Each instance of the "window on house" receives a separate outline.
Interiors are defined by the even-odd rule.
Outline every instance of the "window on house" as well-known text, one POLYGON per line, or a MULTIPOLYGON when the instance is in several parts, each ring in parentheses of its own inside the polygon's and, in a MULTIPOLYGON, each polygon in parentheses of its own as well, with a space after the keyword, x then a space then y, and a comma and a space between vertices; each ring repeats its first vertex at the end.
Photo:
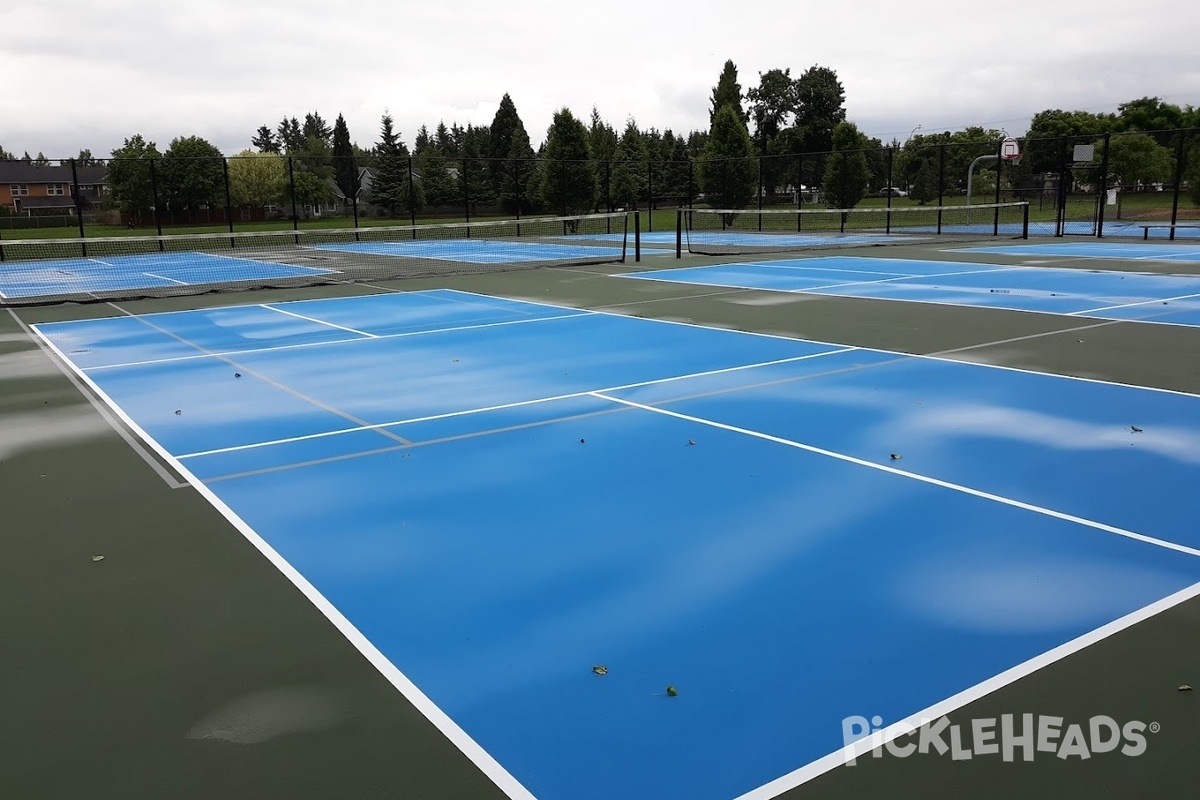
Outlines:
POLYGON ((28 186, 23 184, 11 184, 10 189, 11 195, 15 197, 20 196, 27 196, 29 193, 28 186))
POLYGON ((64 196, 64 185, 60 183, 58 184, 47 184, 47 194, 50 196, 64 196))

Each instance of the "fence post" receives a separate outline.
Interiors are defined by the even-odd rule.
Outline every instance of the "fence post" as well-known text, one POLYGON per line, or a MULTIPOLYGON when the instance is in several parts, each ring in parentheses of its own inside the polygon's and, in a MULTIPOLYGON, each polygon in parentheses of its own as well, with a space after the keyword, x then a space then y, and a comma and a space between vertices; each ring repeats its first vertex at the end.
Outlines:
POLYGON ((512 162, 513 168, 513 187, 515 210, 515 217, 517 221, 516 230, 516 234, 519 238, 521 229, 520 223, 521 217, 522 194, 520 178, 520 169, 521 161, 514 158, 512 162))
POLYGON ((355 157, 351 155, 352 179, 350 188, 351 192, 351 199, 353 218, 353 226, 355 230, 355 241, 360 241, 359 223, 358 196, 361 190, 361 180, 358 165, 355 157))
MULTIPOLYGON (((1170 222, 1172 226, 1177 225, 1180 189, 1183 178, 1185 164, 1184 159, 1185 148, 1184 144, 1188 131, 1180 130, 1178 137, 1175 158, 1176 167, 1175 172, 1171 215, 1170 222)), ((1175 240, 1176 229, 1173 227, 1169 229, 1169 240, 1175 240)))
POLYGON ((70 160, 72 179, 72 198, 77 218, 79 234, 81 241, 81 252, 83 257, 87 257, 86 243, 84 240, 86 236, 83 219, 78 180, 77 165, 75 158, 70 160))
POLYGON ((763 178, 763 157, 760 153, 757 160, 758 174, 758 201, 757 206, 758 210, 757 221, 757 228, 760 233, 762 230, 763 216, 762 212, 763 208, 764 183, 763 178))
MULTIPOLYGON (((85 239, 89 236, 83 228, 83 197, 80 197, 79 190, 79 171, 76 165, 76 161, 72 157, 71 164, 71 202, 76 208, 76 217, 79 223, 79 239, 85 239)), ((88 251, 86 251, 86 245, 84 245, 84 258, 88 257, 88 251)))
MULTIPOLYGON (((225 199, 225 212, 227 217, 228 229, 231 234, 234 233, 234 228, 229 170, 228 159, 222 158, 225 199)), ((235 237, 230 236, 230 245, 231 249, 236 247, 235 237)))
MULTIPOLYGON (((463 156, 462 161, 463 168, 462 172, 465 215, 465 221, 470 224, 470 192, 468 176, 468 159, 463 156)), ((467 237, 470 238, 470 229, 469 226, 466 230, 467 237)))
POLYGON ((149 161, 149 167, 151 182, 153 208, 153 213, 157 236, 160 237, 158 243, 160 252, 164 250, 164 245, 161 238, 163 234, 160 213, 160 200, 158 190, 156 166, 156 160, 152 158, 149 161))
POLYGON ((938 197, 937 234, 941 235, 943 222, 945 191, 946 143, 944 141, 938 148, 939 160, 938 197))
POLYGON ((895 148, 890 146, 886 148, 887 172, 887 192, 885 218, 885 234, 890 234, 892 201, 892 189, 894 186, 894 160, 895 148))
POLYGON ((993 212, 993 236, 999 235, 999 219, 1000 211, 998 205, 1000 203, 1001 191, 1001 184, 1004 160, 1003 155, 1003 140, 997 143, 996 158, 996 171, 994 193, 994 197, 993 201, 996 206, 993 212))
MULTIPOLYGON (((296 190, 294 176, 294 159, 289 154, 288 159, 288 166, 290 190, 293 227, 293 231, 298 231, 298 212, 296 200, 296 190)), ((299 244, 299 235, 294 237, 295 244, 299 244)))
POLYGON ((415 182, 413 170, 413 157, 410 155, 407 160, 409 197, 410 215, 410 224, 414 226, 417 224, 416 219, 416 209, 415 182))

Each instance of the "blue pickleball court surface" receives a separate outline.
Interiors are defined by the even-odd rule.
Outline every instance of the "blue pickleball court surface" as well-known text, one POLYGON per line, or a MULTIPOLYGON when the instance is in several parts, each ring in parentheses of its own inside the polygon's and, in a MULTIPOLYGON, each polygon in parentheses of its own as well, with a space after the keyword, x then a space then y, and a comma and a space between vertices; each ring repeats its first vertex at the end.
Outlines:
POLYGON ((16 299, 77 294, 101 294, 105 292, 233 282, 247 282, 328 274, 330 270, 228 256, 194 252, 154 254, 7 262, 0 265, 0 298, 16 299))
MULTIPOLYGON (((795 292, 842 297, 856 297, 1041 312, 1104 319, 1122 319, 1200 327, 1200 276, 1035 267, 907 259, 840 256, 751 262, 629 273, 618 277, 725 287, 795 292)), ((972 252, 1001 252, 991 247, 972 252)))
POLYGON ((976 247, 964 248, 960 252, 990 253, 1025 256, 1062 256, 1067 257, 1154 261, 1188 263, 1200 263, 1200 243, 1126 243, 1095 241, 1081 241, 976 247))
POLYGON ((514 797, 731 800, 780 778, 795 784, 823 771, 842 744, 843 718, 879 715, 889 723, 985 693, 980 685, 1011 669, 1020 675, 1070 651, 1074 641, 1195 593, 1199 575, 1200 397, 791 339, 704 328, 442 290, 201 310, 39 325, 38 333, 261 547, 296 571, 298 583, 353 640, 359 634, 404 678, 392 680, 450 736, 514 797))

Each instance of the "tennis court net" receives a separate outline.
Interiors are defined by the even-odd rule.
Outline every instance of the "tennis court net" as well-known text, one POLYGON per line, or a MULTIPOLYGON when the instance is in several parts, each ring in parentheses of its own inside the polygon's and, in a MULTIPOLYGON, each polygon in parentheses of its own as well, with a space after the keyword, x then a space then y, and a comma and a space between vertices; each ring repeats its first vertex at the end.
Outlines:
POLYGON ((743 254, 789 250, 913 243, 934 238, 951 237, 976 239, 986 237, 1028 238, 1029 225, 1028 202, 948 206, 839 209, 772 209, 756 210, 680 209, 677 218, 676 245, 677 255, 687 252, 706 255, 743 254))
POLYGON ((640 257, 637 213, 624 211, 606 214, 403 226, 91 238, 0 240, 0 306, 124 299, 338 283, 377 281, 420 276, 463 274, 554 266, 618 262, 640 257))

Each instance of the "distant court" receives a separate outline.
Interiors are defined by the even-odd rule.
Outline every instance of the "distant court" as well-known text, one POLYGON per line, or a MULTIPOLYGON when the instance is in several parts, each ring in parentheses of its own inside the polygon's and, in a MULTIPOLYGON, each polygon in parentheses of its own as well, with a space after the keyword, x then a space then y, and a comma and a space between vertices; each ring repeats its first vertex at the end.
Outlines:
MULTIPOLYGON (((1041 312, 1093 318, 1130 320, 1200 327, 1200 276, 998 265, 965 262, 838 256, 751 262, 638 272, 619 276, 627 279, 652 280, 734 288, 795 292, 825 296, 854 297, 1041 312)), ((969 252, 1051 254, 1033 245, 1001 248, 971 248, 969 252)), ((1200 262, 1200 250, 1187 255, 1200 262)))

